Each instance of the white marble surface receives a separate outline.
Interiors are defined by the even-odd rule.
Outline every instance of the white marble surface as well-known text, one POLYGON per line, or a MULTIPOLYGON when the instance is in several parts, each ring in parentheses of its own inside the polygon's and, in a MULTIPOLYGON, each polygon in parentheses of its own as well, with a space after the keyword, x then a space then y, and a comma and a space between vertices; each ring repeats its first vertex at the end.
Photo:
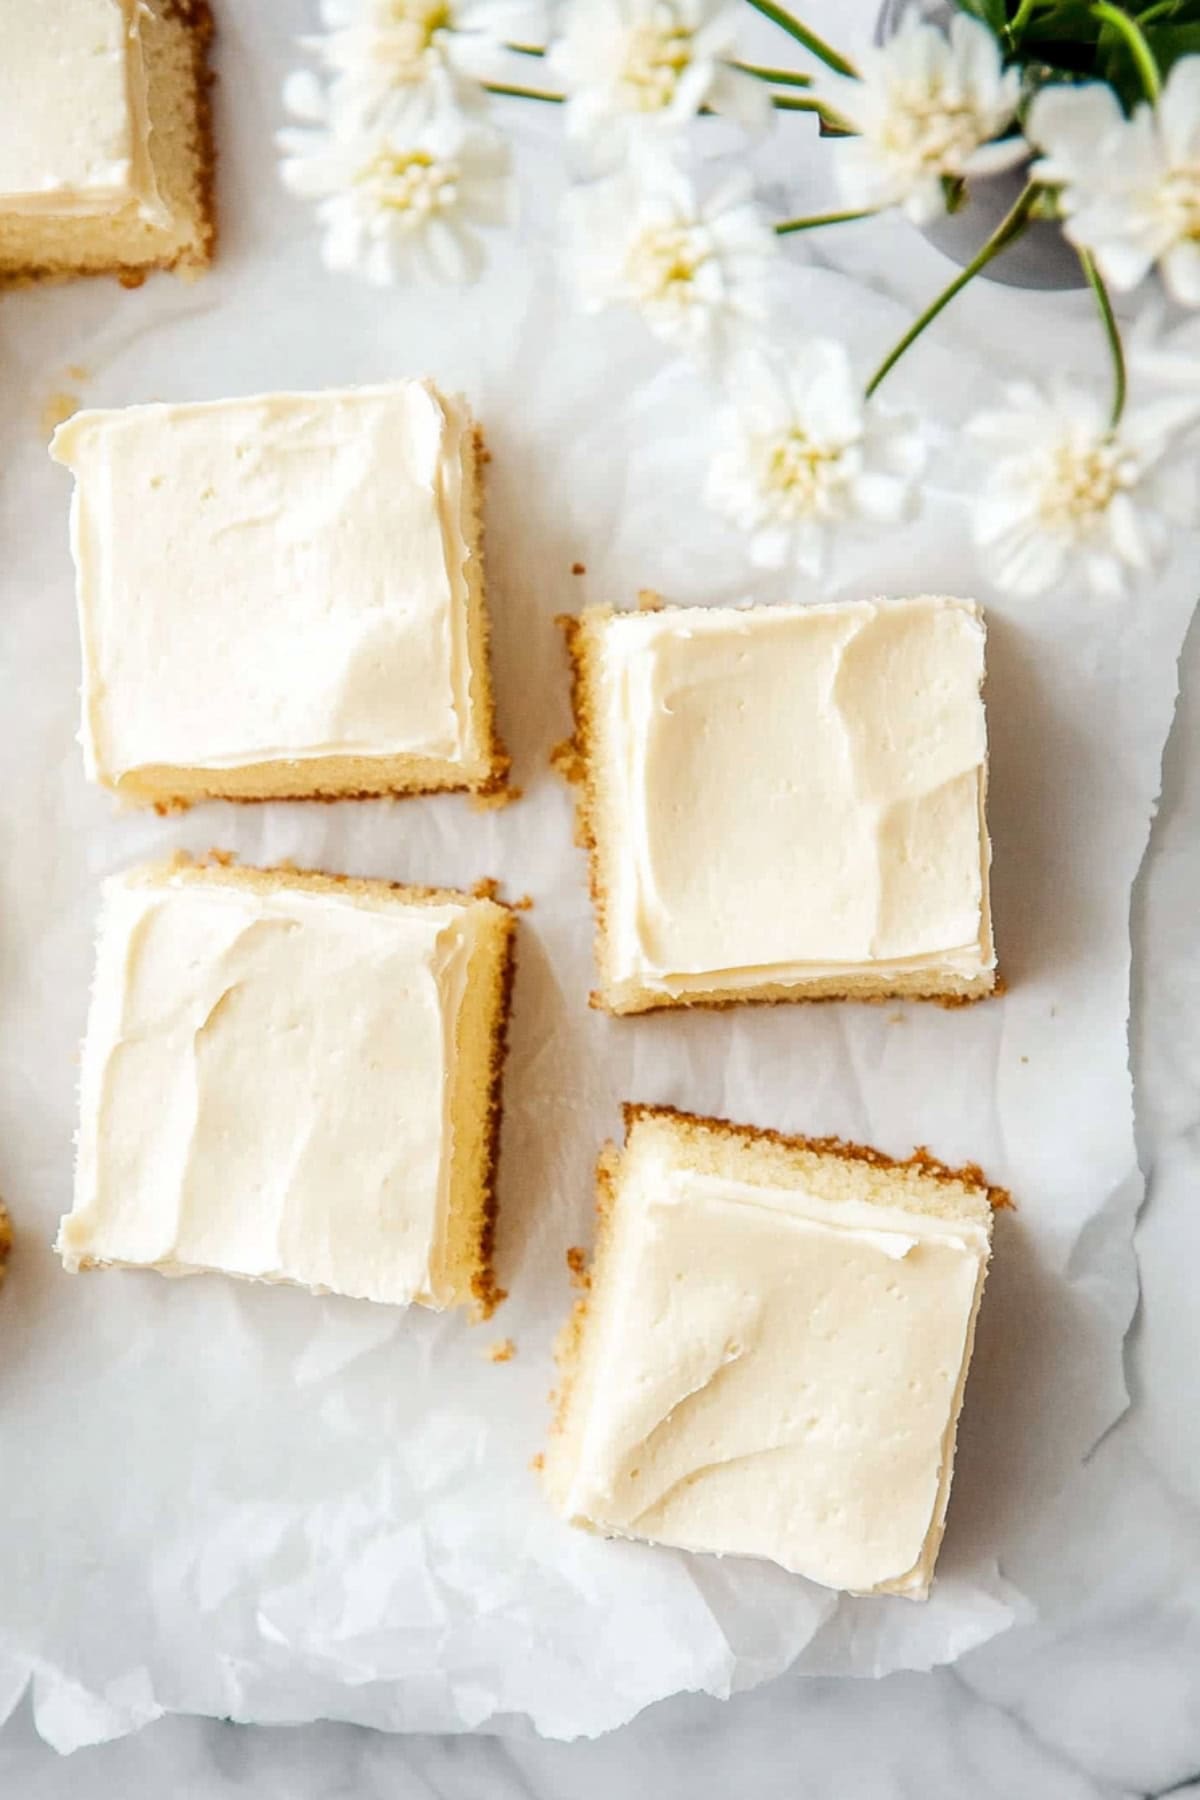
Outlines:
MULTIPOLYGON (((594 1744, 560 1745, 522 1738, 388 1737, 336 1725, 270 1731, 174 1717, 130 1738, 62 1760, 38 1741, 25 1708, 0 1736, 0 1796, 250 1795, 305 1800, 334 1795, 542 1796, 676 1792, 710 1795, 882 1797, 1028 1795, 1051 1800, 1200 1791, 1200 1321, 1188 1251, 1200 1250, 1197 1172, 1200 1162, 1200 973, 1196 896, 1200 889, 1200 627, 1193 626, 1183 663, 1181 700, 1164 772, 1163 799, 1134 907, 1135 989, 1133 1048, 1141 1153, 1150 1193, 1138 1236, 1144 1300, 1127 1350, 1132 1406, 1032 1537, 1019 1583, 1037 1601, 1038 1617, 945 1670, 870 1683, 788 1677, 726 1703, 682 1696, 594 1744)), ((853 232, 821 252, 870 286, 913 296, 931 291, 943 273, 941 260, 898 225, 853 232)), ((1020 299, 994 291, 969 295, 945 324, 968 341, 1020 299)), ((805 11, 830 29, 872 9, 828 1, 805 11)), ((788 192, 804 205, 800 174, 788 192)), ((1074 299, 1033 304, 1073 309, 1074 299)))

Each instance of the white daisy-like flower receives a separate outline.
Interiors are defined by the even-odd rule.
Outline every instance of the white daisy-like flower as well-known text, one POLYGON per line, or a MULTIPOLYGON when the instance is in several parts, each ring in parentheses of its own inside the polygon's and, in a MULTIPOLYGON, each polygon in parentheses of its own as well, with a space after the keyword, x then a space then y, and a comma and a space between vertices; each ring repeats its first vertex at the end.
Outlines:
POLYGON ((386 285, 416 274, 454 283, 474 280, 482 270, 485 254, 476 227, 504 224, 512 217, 508 148, 496 134, 475 128, 462 118, 442 117, 409 134, 387 129, 348 134, 329 118, 327 102, 315 87, 294 101, 307 100, 311 128, 280 132, 281 176, 289 190, 318 202, 316 210, 324 228, 322 256, 332 270, 356 269, 377 285, 386 285))
POLYGON ((1045 391, 1023 382, 1007 389, 1007 407, 981 412, 967 428, 989 456, 988 484, 974 503, 974 535, 996 584, 1023 598, 1043 594, 1079 570, 1094 595, 1121 593, 1131 576, 1148 572, 1166 556, 1173 526, 1194 521, 1197 498, 1196 470, 1190 459, 1167 460, 1184 416, 1177 404, 1149 405, 1127 412, 1117 427, 1110 426, 1104 404, 1095 393, 1060 382, 1045 391))
POLYGON ((301 40, 332 74, 331 103, 352 126, 387 125, 394 128, 421 124, 445 111, 476 105, 480 98, 472 83, 495 74, 497 58, 507 43, 539 38, 544 31, 545 9, 537 0, 323 0, 321 11, 325 34, 301 40))
POLYGON ((1045 87, 1034 100, 1028 123, 1029 136, 1044 153, 1032 172, 1042 182, 1059 187, 1065 233, 1072 242, 1091 253, 1104 278, 1119 290, 1132 289, 1158 264, 1170 293, 1183 304, 1200 306, 1200 56, 1188 56, 1174 63, 1156 106, 1141 102, 1127 119, 1112 89, 1103 83, 1045 87))
POLYGON ((712 462, 707 489, 708 503, 748 534, 751 560, 767 569, 791 566, 813 576, 823 569, 831 533, 840 526, 894 523, 911 516, 917 504, 915 481, 925 463, 925 447, 912 420, 864 402, 845 348, 834 340, 814 339, 786 361, 754 359, 739 372, 736 404, 722 424, 725 446, 712 462))
POLYGON ((773 113, 765 84, 734 67, 741 10, 734 0, 570 0, 560 34, 551 48, 546 66, 566 91, 566 132, 600 159, 618 160, 634 138, 677 132, 704 108, 728 115, 752 130, 764 129, 773 113))
POLYGON ((777 237, 751 201, 752 181, 741 173, 728 178, 703 201, 689 176, 667 157, 641 156, 618 174, 572 189, 565 204, 570 262, 582 309, 594 313, 622 303, 636 308, 654 335, 708 365, 729 359, 744 335, 767 316, 771 277, 779 255, 777 237))
POLYGON ((1020 163, 1029 153, 1022 136, 1002 136, 1013 124, 1021 91, 1018 70, 1005 70, 996 39, 984 25, 962 14, 953 19, 948 34, 933 24, 922 22, 915 10, 906 14, 899 32, 884 45, 867 49, 860 58, 858 79, 820 70, 812 90, 856 137, 837 146, 837 173, 847 207, 867 211, 898 205, 918 224, 927 223, 945 210, 943 180, 988 176, 1020 163))

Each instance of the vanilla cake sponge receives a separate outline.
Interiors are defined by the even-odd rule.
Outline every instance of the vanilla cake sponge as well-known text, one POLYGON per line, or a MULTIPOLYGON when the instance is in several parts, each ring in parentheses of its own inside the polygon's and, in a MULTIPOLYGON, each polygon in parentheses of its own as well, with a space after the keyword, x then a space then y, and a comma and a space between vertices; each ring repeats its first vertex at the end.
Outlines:
POLYGON ((0 284, 108 272, 135 286, 150 269, 169 268, 189 276, 201 272, 211 259, 215 231, 212 194, 214 166, 207 62, 213 20, 205 0, 0 0, 0 284))
POLYGON ((580 834, 590 850, 600 983, 597 1001, 615 1014, 675 1005, 838 998, 974 1000, 991 992, 997 981, 989 902, 990 845, 986 826, 987 742, 982 693, 986 631, 978 608, 967 600, 925 597, 821 605, 590 610, 568 624, 576 725, 569 768, 579 782, 580 834))
POLYGON ((134 869, 106 882, 82 1075, 75 1205, 61 1223, 56 1247, 69 1271, 106 1267, 149 1268, 171 1276, 215 1272, 402 1305, 489 1307, 496 1296, 490 1268, 501 1077, 512 961, 513 913, 490 897, 287 871, 177 862, 134 869))
POLYGON ((55 432, 51 453, 76 475, 71 527, 83 656, 83 743, 87 775, 133 803, 172 807, 200 799, 329 798, 460 789, 489 794, 502 786, 507 764, 495 732, 482 558, 481 437, 464 401, 443 396, 428 381, 406 380, 373 387, 80 412, 55 432))
POLYGON ((975 1168, 947 1169, 922 1152, 906 1164, 837 1140, 791 1138, 654 1107, 626 1107, 626 1144, 601 1158, 598 1185, 598 1238, 590 1285, 559 1341, 560 1404, 543 1466, 551 1501, 567 1521, 599 1532, 693 1550, 760 1556, 829 1587, 865 1594, 927 1596, 944 1528, 961 1406, 990 1251, 993 1204, 1002 1199, 975 1168))

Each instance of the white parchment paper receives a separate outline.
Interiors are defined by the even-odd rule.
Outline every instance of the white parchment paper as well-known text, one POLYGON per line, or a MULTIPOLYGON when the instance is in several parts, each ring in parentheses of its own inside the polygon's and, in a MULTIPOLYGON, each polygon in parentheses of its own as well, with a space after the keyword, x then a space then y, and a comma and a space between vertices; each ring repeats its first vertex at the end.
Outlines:
MULTIPOLYGON (((1148 595, 1104 608, 1074 593, 1016 607, 993 596, 966 538, 956 422, 995 394, 997 373, 1093 365, 1082 302, 982 292, 896 377, 896 394, 939 416, 943 473, 922 521, 843 554, 823 594, 970 592, 989 606, 995 916, 1008 996, 974 1009, 830 1006, 611 1021, 588 1011, 591 922, 567 796, 547 762, 570 723, 556 613, 654 586, 684 602, 817 596, 816 587, 753 575, 738 539, 700 506, 715 403, 698 379, 667 364, 633 319, 574 317, 550 273, 554 124, 522 119, 528 220, 475 291, 380 293, 323 273, 306 213, 276 190, 270 143, 289 37, 309 20, 290 3, 225 10, 220 87, 224 236, 220 268, 194 288, 159 279, 133 294, 106 283, 3 296, 0 309, 0 1180, 18 1235, 0 1323, 0 1719, 30 1687, 38 1730, 60 1750, 130 1731, 169 1709, 281 1722, 328 1716, 394 1729, 534 1728, 560 1737, 601 1732, 678 1689, 730 1693, 787 1667, 871 1675, 948 1660, 1006 1627, 1028 1604, 1005 1575, 1041 1506, 1124 1405, 1120 1346, 1137 1290, 1129 1233, 1139 1197, 1127 1056, 1130 889, 1146 840, 1194 585, 1194 542, 1148 595), (210 1279, 174 1283, 128 1273, 67 1278, 48 1247, 70 1191, 78 1044, 85 1018, 97 883, 111 869, 178 846, 419 881, 466 883, 488 874, 536 902, 522 926, 502 1150, 499 1273, 512 1298, 488 1326, 210 1279), (593 1158, 627 1098, 666 1102, 751 1122, 978 1160, 1019 1202, 1001 1219, 968 1396, 947 1539, 931 1601, 845 1600, 763 1564, 604 1543, 558 1524, 529 1467, 546 1433, 551 1339, 570 1302, 564 1251, 589 1240, 593 1158), (198 810, 179 820, 121 816, 83 781, 76 733, 78 664, 66 522, 70 482, 45 459, 46 407, 63 390, 92 405, 324 385, 427 372, 473 398, 494 454, 487 521, 500 714, 524 800, 498 813, 459 800, 198 810), (494 1365, 487 1349, 512 1336, 516 1358, 494 1365)), ((847 275, 797 264, 790 287, 797 327, 845 336, 864 359, 878 356, 905 320, 851 239, 847 275)), ((879 227, 878 249, 937 277, 942 265, 901 226, 879 227)))

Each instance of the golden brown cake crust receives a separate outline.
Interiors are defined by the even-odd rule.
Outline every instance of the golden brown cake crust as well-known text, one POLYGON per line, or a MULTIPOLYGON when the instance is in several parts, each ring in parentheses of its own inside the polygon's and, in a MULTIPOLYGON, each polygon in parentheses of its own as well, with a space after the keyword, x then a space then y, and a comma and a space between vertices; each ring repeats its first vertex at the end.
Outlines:
POLYGON ((508 923, 497 1029, 493 1037, 493 1053, 489 1076, 486 1148, 485 1202, 480 1236, 479 1273, 471 1279, 476 1321, 486 1321, 507 1297, 507 1291, 497 1284, 494 1266, 495 1241, 499 1208, 498 1175, 503 1109, 503 1073, 508 1050, 512 998, 516 969, 516 925, 514 915, 508 923))
POLYGON ((818 1137, 783 1133, 771 1128, 736 1124, 719 1117, 691 1113, 670 1106, 628 1102, 622 1108, 627 1140, 635 1124, 642 1119, 663 1119, 704 1130, 746 1146, 769 1143, 790 1151, 803 1151, 863 1163, 885 1170, 911 1170, 940 1183, 957 1185, 986 1198, 994 1210, 1014 1208, 1009 1191, 989 1182, 978 1164, 970 1163, 954 1168, 935 1157, 923 1146, 916 1147, 908 1158, 894 1158, 874 1148, 834 1136, 818 1137))
MULTIPOLYGON (((603 879, 597 823, 596 731, 591 701, 596 677, 589 640, 589 624, 621 616, 613 608, 595 607, 578 616, 560 614, 556 622, 563 631, 570 670, 570 698, 574 724, 573 736, 552 751, 551 764, 575 791, 575 842, 587 852, 590 891, 595 917, 595 960, 603 979, 607 902, 603 879)), ((642 995, 635 1001, 616 1005, 601 987, 589 994, 589 1005, 617 1018, 684 1009, 713 1011, 746 1006, 809 1005, 851 1001, 862 1004, 896 1004, 914 1000, 952 1010, 997 997, 1006 991, 1006 984, 997 973, 989 990, 974 994, 858 992, 831 979, 833 991, 814 992, 797 985, 771 992, 751 991, 736 995, 642 995)), ((690 611, 668 604, 652 590, 642 590, 637 611, 690 611)))
POLYGON ((199 241, 168 257, 153 261, 79 267, 30 265, 14 268, 0 268, 0 289, 43 283, 55 283, 93 276, 115 277, 126 289, 141 286, 148 274, 158 271, 185 270, 196 275, 211 264, 216 247, 217 227, 215 198, 216 150, 213 122, 212 88, 216 78, 209 61, 216 27, 208 0, 161 0, 157 13, 163 22, 178 24, 188 33, 194 84, 195 121, 198 146, 196 170, 199 218, 199 241))

